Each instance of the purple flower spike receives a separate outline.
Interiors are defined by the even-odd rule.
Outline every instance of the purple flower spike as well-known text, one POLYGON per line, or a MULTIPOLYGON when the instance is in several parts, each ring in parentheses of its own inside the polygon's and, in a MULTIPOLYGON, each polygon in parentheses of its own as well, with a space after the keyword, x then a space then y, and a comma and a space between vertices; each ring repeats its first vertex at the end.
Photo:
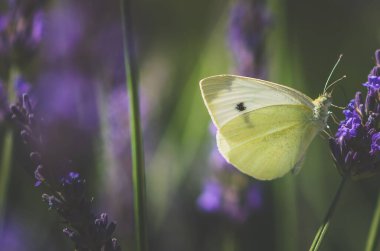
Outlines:
MULTIPOLYGON (((206 213, 218 214, 224 216, 232 222, 239 224, 245 222, 245 220, 260 208, 262 204, 262 193, 259 184, 250 181, 249 177, 240 173, 221 156, 216 146, 215 146, 211 152, 209 158, 209 164, 212 169, 211 170, 212 177, 207 178, 203 186, 203 189, 197 200, 197 205, 200 210, 206 213)), ((213 137, 216 133, 215 127, 212 124, 209 129, 213 137)))
POLYGON ((231 12, 229 35, 229 40, 231 47, 237 66, 237 73, 246 76, 250 76, 262 78, 265 76, 265 60, 264 56, 266 31, 271 22, 271 18, 267 10, 264 5, 258 1, 238 1, 231 12))
POLYGON ((350 101, 343 113, 345 116, 345 120, 341 121, 335 137, 330 139, 330 146, 332 154, 339 170, 342 175, 349 175, 355 179, 371 176, 380 172, 380 82, 380 50, 377 50, 375 54, 377 64, 371 71, 368 77, 368 81, 362 85, 367 88, 367 94, 365 99, 360 92, 357 92, 354 99, 350 101))

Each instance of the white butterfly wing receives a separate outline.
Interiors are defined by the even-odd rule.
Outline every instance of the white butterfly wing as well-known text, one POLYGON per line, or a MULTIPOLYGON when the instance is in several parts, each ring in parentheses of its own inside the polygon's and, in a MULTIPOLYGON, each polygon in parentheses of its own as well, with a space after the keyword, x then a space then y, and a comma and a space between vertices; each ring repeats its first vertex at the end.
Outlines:
POLYGON ((259 79, 230 75, 217 75, 200 80, 200 86, 205 104, 216 127, 220 128, 235 117, 254 110, 272 105, 293 104, 303 104, 313 109, 314 106, 311 98, 294 89, 259 79), (242 109, 238 110, 239 103, 242 109))
POLYGON ((275 105, 255 110, 237 117, 227 123, 217 131, 217 137, 218 149, 228 162, 232 164, 241 171, 253 177, 263 180, 269 180, 283 176, 291 170, 300 165, 305 154, 306 150, 316 135, 319 131, 319 127, 311 121, 312 115, 312 111, 304 105, 275 105))
POLYGON ((281 177, 301 162, 307 148, 315 136, 320 130, 319 126, 313 122, 313 113, 314 105, 312 99, 292 88, 257 79, 230 75, 221 75, 203 79, 200 83, 203 98, 214 123, 218 127, 217 140, 219 150, 226 160, 243 172, 257 179, 268 180, 281 177))

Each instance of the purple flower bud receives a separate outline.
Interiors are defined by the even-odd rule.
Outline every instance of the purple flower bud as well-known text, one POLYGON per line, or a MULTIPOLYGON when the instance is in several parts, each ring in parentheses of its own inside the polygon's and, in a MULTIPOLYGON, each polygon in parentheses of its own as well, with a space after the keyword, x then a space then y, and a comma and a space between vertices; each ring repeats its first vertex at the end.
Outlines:
POLYGON ((38 165, 34 173, 36 180, 37 180, 35 184, 36 187, 40 185, 45 179, 42 173, 43 166, 42 165, 38 165))
POLYGON ((376 50, 376 58, 377 64, 368 77, 368 82, 363 84, 367 89, 367 93, 364 104, 361 92, 357 92, 354 99, 350 101, 343 113, 345 116, 345 120, 341 121, 335 137, 330 140, 330 146, 332 154, 339 170, 342 175, 349 175, 353 178, 359 178, 371 176, 380 172, 380 119, 379 115, 380 101, 380 78, 377 74, 380 60, 380 51, 376 50))
POLYGON ((106 213, 102 213, 99 218, 98 217, 95 221, 95 224, 99 226, 100 227, 105 228, 107 226, 108 222, 108 217, 106 213))
POLYGON ((77 232, 73 230, 68 228, 64 228, 63 231, 63 233, 73 241, 78 244, 80 241, 80 236, 77 232))

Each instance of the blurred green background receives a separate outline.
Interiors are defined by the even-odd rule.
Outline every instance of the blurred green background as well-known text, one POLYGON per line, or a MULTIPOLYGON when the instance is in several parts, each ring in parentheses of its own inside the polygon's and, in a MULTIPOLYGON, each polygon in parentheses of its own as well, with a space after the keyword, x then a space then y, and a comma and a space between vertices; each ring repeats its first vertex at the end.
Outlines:
MULTIPOLYGON (((239 1, 174 1, 140 0, 132 1, 135 38, 138 56, 145 152, 150 250, 214 251, 276 250, 280 251, 308 249, 335 193, 341 178, 332 161, 327 140, 323 137, 317 137, 309 148, 302 171, 296 177, 290 174, 278 180, 264 182, 245 177, 246 182, 259 185, 262 199, 261 206, 253 210, 243 222, 234 222, 222 214, 204 212, 196 205, 204 184, 213 172, 209 161, 215 140, 209 129, 210 118, 202 101, 198 83, 201 78, 224 73, 236 73, 236 60, 233 56, 228 37, 231 11, 239 1)), ((98 1, 82 3, 72 0, 51 2, 45 11, 49 21, 67 15, 82 22, 72 51, 47 60, 48 48, 55 48, 54 42, 46 39, 41 46, 35 63, 27 72, 26 76, 35 86, 36 92, 45 89, 54 90, 54 83, 42 84, 40 76, 49 70, 74 68, 89 80, 82 92, 75 94, 76 79, 71 80, 69 95, 77 97, 65 105, 75 106, 76 116, 57 120, 53 125, 56 134, 62 134, 66 139, 58 142, 60 151, 67 153, 90 183, 89 193, 96 198, 99 213, 104 211, 119 224, 116 233, 125 250, 133 250, 132 195, 130 181, 130 168, 127 108, 124 101, 117 103, 113 94, 124 88, 122 73, 122 47, 119 27, 120 13, 118 1, 98 1), (100 41, 101 46, 90 48, 99 34, 106 37, 100 41), (81 126, 90 117, 96 121, 94 127, 81 126), (87 106, 92 106, 93 113, 86 112, 87 106), (112 136, 116 129, 119 136, 112 136)), ((336 0, 307 1, 297 0, 267 0, 262 2, 271 19, 265 29, 265 64, 267 80, 291 86, 314 98, 321 94, 325 82, 339 54, 345 54, 332 79, 347 75, 334 92, 334 105, 345 106, 358 90, 365 91, 362 85, 375 62, 374 51, 380 47, 380 31, 377 26, 380 1, 336 0)), ((3 244, 8 235, 17 239, 16 248, 3 250, 71 250, 73 245, 61 234, 60 219, 41 202, 39 188, 33 188, 34 180, 22 168, 30 164, 23 147, 16 136, 4 221, 6 231, 3 236, 3 244)), ((380 186, 379 176, 360 181, 349 181, 345 189, 320 250, 363 250, 380 186)), ((48 26, 47 36, 63 39, 75 27, 75 22, 70 26, 48 26)), ((341 110, 332 108, 338 118, 343 119, 341 110)), ((3 141, 7 125, 3 124, 1 134, 3 141)), ((41 101, 47 106, 55 100, 41 101)), ((332 132, 337 126, 330 121, 332 132)))

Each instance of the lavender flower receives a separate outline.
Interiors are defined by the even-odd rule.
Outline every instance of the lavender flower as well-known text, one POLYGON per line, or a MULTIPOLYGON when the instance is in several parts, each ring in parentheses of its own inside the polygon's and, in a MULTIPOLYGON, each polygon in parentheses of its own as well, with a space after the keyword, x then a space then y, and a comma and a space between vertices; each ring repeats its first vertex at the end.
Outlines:
POLYGON ((26 144, 30 147, 31 151, 30 157, 37 167, 34 171, 36 179, 36 187, 45 184, 48 192, 42 195, 43 201, 47 203, 50 209, 55 210, 64 220, 65 227, 63 231, 75 244, 75 248, 82 251, 89 250, 104 250, 108 251, 121 250, 115 238, 112 237, 116 226, 114 222, 109 223, 107 214, 103 213, 99 215, 92 214, 92 206, 93 200, 88 198, 85 187, 86 182, 77 172, 67 169, 72 169, 70 161, 60 163, 54 158, 49 158, 46 154, 46 140, 44 137, 43 119, 36 115, 27 95, 24 95, 20 103, 11 106, 12 117, 17 123, 21 129, 21 137, 26 144), (66 175, 61 175, 62 172, 66 172, 66 175), (56 168, 61 167, 62 171, 56 168))
POLYGON ((340 123, 338 130, 334 138, 330 139, 330 146, 332 154, 339 170, 342 175, 349 175, 354 178, 361 178, 371 176, 380 172, 380 128, 379 124, 380 120, 380 50, 376 50, 376 57, 377 65, 373 68, 368 77, 368 81, 363 84, 367 89, 367 94, 364 99, 361 92, 357 92, 354 99, 351 100, 346 108, 343 112, 345 116, 345 120, 340 123))
POLYGON ((249 1, 241 0, 235 4, 231 12, 229 32, 229 40, 233 55, 236 62, 237 73, 241 75, 262 78, 266 75, 265 68, 265 59, 264 55, 265 49, 265 43, 266 31, 270 23, 270 16, 263 3, 258 0, 249 1))
MULTIPOLYGON (((0 123, 4 122, 4 121, 10 117, 9 114, 10 113, 9 108, 9 99, 7 91, 4 84, 0 80, 0 123)), ((17 98, 21 98, 23 92, 24 93, 30 93, 31 90, 31 86, 22 76, 18 76, 15 80, 13 84, 14 85, 9 88, 13 88, 14 93, 17 98)))

